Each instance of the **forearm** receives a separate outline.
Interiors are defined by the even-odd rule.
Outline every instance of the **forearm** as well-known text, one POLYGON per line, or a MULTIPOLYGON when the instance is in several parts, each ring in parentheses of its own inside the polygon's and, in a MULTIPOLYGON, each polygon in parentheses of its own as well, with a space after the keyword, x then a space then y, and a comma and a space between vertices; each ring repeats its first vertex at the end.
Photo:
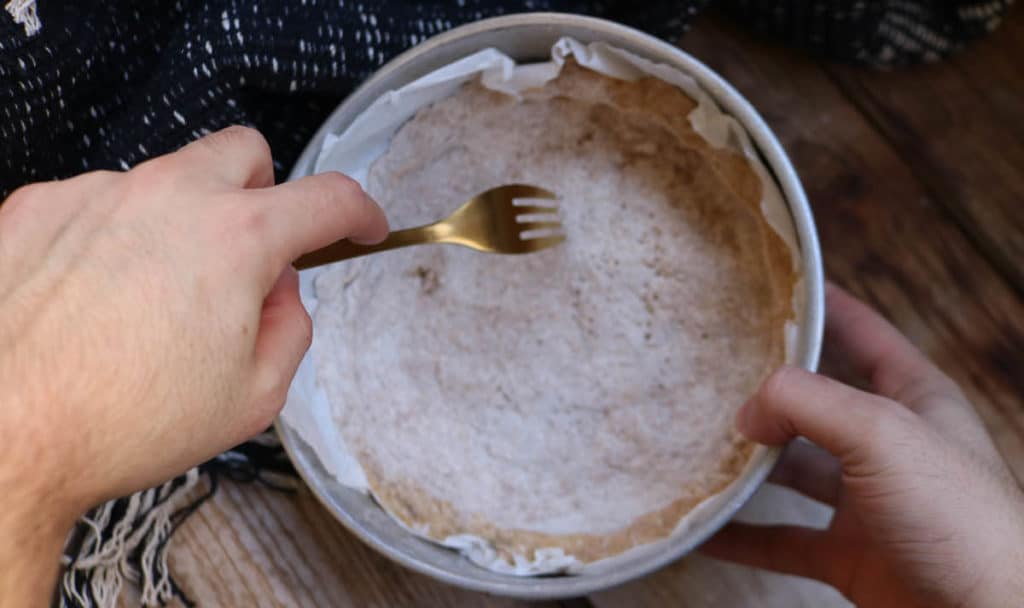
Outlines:
POLYGON ((21 498, 5 494, 3 501, 5 505, 0 517, 0 581, 0 606, 48 606, 53 593, 64 538, 69 526, 62 518, 49 518, 43 515, 47 510, 43 508, 31 509, 42 505, 32 504, 27 511, 17 508, 21 498))
POLYGON ((1006 557, 996 564, 980 579, 979 584, 969 595, 969 599, 961 605, 968 606, 976 606, 990 608, 1017 608, 1024 599, 1024 556, 1018 554, 1006 557))
POLYGON ((30 423, 25 401, 14 401, 9 394, 7 400, 0 396, 0 606, 46 606, 51 599, 64 540, 78 514, 66 492, 60 492, 62 475, 67 463, 62 467, 54 449, 48 449, 38 426, 30 423))
POLYGON ((1019 607, 1024 600, 1024 492, 1015 487, 1006 487, 1006 501, 996 516, 975 524, 988 534, 978 537, 979 544, 985 544, 984 558, 975 561, 975 583, 962 604, 966 606, 993 607, 1019 607))

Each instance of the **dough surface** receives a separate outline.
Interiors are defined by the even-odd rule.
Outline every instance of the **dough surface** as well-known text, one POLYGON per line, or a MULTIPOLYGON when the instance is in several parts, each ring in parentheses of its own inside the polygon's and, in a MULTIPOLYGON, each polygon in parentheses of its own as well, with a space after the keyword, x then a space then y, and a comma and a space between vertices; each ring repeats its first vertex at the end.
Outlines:
POLYGON ((384 508, 408 526, 438 541, 462 533, 484 538, 507 560, 557 546, 586 564, 668 536, 688 510, 729 484, 745 465, 753 448, 732 430, 733 414, 766 376, 784 361, 784 325, 791 316, 795 277, 790 251, 760 214, 761 182, 743 155, 710 147, 690 126, 686 116, 696 104, 679 89, 653 78, 626 83, 569 64, 557 79, 517 100, 472 84, 420 113, 396 133, 389 150, 371 168, 368 187, 396 229, 435 222, 477 192, 511 182, 533 183, 557 192, 568 240, 559 247, 521 257, 485 254, 454 246, 425 246, 383 253, 334 265, 317 278, 316 342, 320 353, 317 372, 344 438, 366 472, 373 493, 384 508))

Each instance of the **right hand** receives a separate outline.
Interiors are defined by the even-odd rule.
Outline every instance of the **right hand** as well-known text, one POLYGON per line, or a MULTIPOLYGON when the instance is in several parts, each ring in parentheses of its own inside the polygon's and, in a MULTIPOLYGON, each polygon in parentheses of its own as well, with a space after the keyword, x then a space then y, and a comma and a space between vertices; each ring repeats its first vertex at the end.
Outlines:
POLYGON ((274 186, 270 147, 257 131, 237 127, 220 131, 124 172, 93 172, 66 180, 35 184, 16 191, 0 208, 0 539, 0 605, 24 605, 48 595, 62 542, 75 517, 95 503, 160 483, 265 429, 281 409, 293 375, 312 338, 311 322, 299 296, 298 278, 291 261, 343 237, 377 243, 389 230, 381 210, 354 180, 331 172, 274 186))
POLYGON ((1024 495, 962 391, 880 315, 835 286, 828 286, 827 336, 855 374, 870 382, 874 393, 861 391, 826 377, 787 367, 770 378, 737 415, 738 430, 756 442, 779 446, 800 435, 816 443, 791 442, 772 478, 836 509, 828 529, 731 524, 703 547, 713 557, 820 580, 833 585, 858 606, 1021 606, 1024 602, 1024 495))

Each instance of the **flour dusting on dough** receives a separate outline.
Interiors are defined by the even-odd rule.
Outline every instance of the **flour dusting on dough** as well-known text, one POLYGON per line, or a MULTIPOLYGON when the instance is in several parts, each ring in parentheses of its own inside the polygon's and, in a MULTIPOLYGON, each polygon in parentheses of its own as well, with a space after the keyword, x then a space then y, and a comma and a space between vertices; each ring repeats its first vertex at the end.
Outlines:
POLYGON ((346 444, 365 471, 373 494, 394 517, 438 542, 481 539, 509 568, 542 554, 590 563, 669 536, 685 513, 729 484, 746 464, 752 448, 731 429, 735 410, 785 357, 784 326, 792 314, 792 254, 761 214, 762 183, 744 155, 711 147, 686 120, 696 103, 675 87, 654 79, 626 83, 569 64, 557 79, 516 99, 472 84, 423 111, 396 133, 389 149, 371 168, 367 186, 397 228, 432 222, 450 212, 453 204, 488 188, 511 182, 535 183, 558 192, 568 240, 558 248, 526 256, 496 256, 443 245, 399 250, 331 266, 316 279, 317 371, 346 444))

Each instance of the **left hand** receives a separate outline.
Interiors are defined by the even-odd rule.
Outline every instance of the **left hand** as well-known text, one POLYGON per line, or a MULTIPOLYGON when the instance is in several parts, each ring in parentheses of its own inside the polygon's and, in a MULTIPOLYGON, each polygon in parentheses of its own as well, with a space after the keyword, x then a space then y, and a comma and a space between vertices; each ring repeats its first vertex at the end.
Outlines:
POLYGON ((844 368, 869 381, 872 391, 862 391, 829 378, 788 367, 771 376, 737 415, 738 429, 754 441, 777 446, 801 435, 816 443, 792 442, 771 478, 836 509, 825 531, 797 526, 755 526, 731 523, 701 549, 715 557, 815 579, 833 585, 858 606, 986 607, 1019 606, 1024 590, 1024 496, 972 407, 957 386, 881 316, 835 286, 828 287, 826 336, 844 368))

